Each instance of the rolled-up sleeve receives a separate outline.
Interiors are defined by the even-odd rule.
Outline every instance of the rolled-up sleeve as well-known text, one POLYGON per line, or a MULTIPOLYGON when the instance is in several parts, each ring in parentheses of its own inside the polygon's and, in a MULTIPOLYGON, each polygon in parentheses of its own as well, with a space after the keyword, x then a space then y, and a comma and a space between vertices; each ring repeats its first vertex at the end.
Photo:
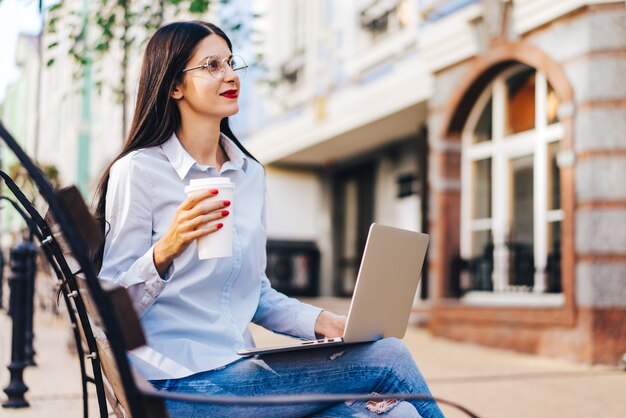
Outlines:
MULTIPOLYGON (((150 307, 167 283, 158 273, 153 261, 152 224, 152 204, 150 195, 152 188, 149 178, 131 156, 117 161, 111 168, 106 197, 106 220, 108 224, 100 278, 127 288, 136 309, 140 316, 150 307)), ((174 272, 169 270, 168 277, 174 272)))

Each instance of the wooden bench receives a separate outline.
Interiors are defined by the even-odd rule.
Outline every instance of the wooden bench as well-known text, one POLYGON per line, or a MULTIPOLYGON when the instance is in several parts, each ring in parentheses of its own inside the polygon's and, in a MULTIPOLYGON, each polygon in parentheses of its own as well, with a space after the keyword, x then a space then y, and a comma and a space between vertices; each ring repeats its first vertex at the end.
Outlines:
POLYGON ((48 223, 40 214, 32 203, 8 174, 0 170, 0 176, 17 201, 1 196, 8 201, 26 222, 32 235, 37 239, 59 283, 60 291, 66 305, 79 358, 83 404, 83 417, 88 418, 88 391, 87 386, 90 382, 95 385, 99 408, 100 418, 106 418, 108 414, 105 388, 96 349, 96 340, 87 318, 82 299, 78 295, 78 289, 74 277, 74 273, 67 263, 60 246, 56 240, 48 223), (92 368, 91 376, 87 373, 86 362, 89 358, 92 368))
POLYGON ((103 392, 108 390, 114 411, 121 416, 137 418, 149 417, 167 418, 164 399, 199 403, 245 405, 275 405, 297 403, 326 402, 330 404, 348 400, 380 400, 393 398, 406 400, 410 399, 433 400, 452 406, 472 417, 477 416, 464 408, 451 402, 418 394, 335 394, 331 395, 309 394, 278 396, 241 397, 231 396, 207 396, 199 394, 180 394, 157 390, 142 377, 133 371, 127 357, 128 352, 144 346, 146 342, 139 320, 126 289, 121 287, 103 285, 98 279, 96 270, 89 253, 102 244, 102 237, 97 224, 76 188, 69 188, 55 193, 43 175, 0 123, 0 136, 20 161, 38 188, 40 193, 49 205, 49 219, 54 220, 55 232, 53 240, 62 251, 54 254, 54 259, 68 266, 74 264, 78 267, 67 281, 72 283, 69 288, 74 293, 75 306, 83 323, 81 328, 91 330, 96 347, 94 351, 108 383, 96 382, 103 392))

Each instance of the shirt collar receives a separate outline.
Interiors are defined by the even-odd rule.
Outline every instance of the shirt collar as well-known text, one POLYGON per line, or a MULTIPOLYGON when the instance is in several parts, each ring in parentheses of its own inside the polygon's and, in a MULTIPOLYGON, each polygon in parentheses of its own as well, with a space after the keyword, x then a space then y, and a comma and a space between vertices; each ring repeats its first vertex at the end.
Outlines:
POLYGON ((220 133, 220 143, 223 147, 229 159, 230 160, 223 165, 236 170, 242 169, 244 172, 247 170, 248 158, 245 154, 229 137, 222 133, 220 133))
MULTIPOLYGON (((167 141, 161 145, 163 151, 182 181, 186 177, 190 169, 195 165, 200 166, 197 162, 184 148, 174 132, 167 141)), ((229 160, 222 167, 222 171, 225 169, 241 169, 246 171, 247 167, 247 157, 240 148, 235 145, 230 138, 222 133, 220 135, 220 143, 223 147, 229 160)))

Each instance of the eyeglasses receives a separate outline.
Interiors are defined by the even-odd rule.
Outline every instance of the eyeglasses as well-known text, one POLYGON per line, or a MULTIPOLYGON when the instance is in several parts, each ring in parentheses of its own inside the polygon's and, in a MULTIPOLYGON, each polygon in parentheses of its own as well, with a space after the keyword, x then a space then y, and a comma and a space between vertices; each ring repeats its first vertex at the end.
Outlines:
POLYGON ((205 63, 201 65, 185 69, 182 72, 192 71, 198 69, 206 69, 213 78, 217 79, 221 79, 224 77, 226 70, 226 65, 237 74, 240 79, 245 77, 248 66, 242 57, 237 55, 233 55, 220 60, 220 56, 211 56, 207 58, 205 63))

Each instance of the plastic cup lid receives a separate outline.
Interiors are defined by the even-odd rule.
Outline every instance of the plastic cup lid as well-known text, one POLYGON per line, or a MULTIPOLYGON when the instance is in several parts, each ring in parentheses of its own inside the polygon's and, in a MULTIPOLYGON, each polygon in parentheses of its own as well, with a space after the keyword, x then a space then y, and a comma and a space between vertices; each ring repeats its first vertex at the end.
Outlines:
POLYGON ((231 182, 229 178, 225 177, 206 177, 208 178, 191 179, 189 185, 185 187, 185 194, 194 191, 203 190, 210 187, 219 188, 230 187, 234 187, 234 183, 231 182))

